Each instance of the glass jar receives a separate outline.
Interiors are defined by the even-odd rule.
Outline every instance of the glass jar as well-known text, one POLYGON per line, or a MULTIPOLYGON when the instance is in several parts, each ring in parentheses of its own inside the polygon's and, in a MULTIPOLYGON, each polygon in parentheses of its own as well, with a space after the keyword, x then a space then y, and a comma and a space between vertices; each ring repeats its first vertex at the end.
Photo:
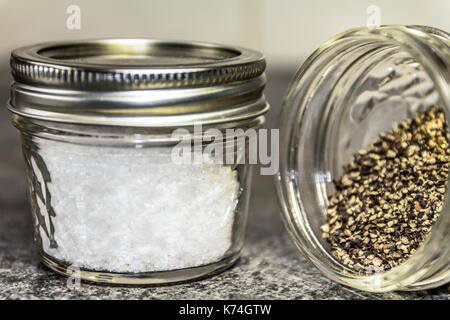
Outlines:
POLYGON ((21 131, 34 226, 35 241, 43 263, 58 273, 69 276, 77 272, 83 280, 124 284, 156 284, 183 281, 211 275, 229 267, 236 261, 243 245, 252 167, 245 161, 241 161, 248 142, 241 131, 258 128, 263 122, 268 106, 263 96, 265 62, 261 54, 247 49, 200 43, 168 42, 152 40, 96 40, 47 43, 14 50, 11 57, 13 80, 9 108, 13 113, 13 123, 21 131), (234 162, 224 161, 222 155, 231 150, 236 151, 234 162), (238 147, 226 143, 241 139, 245 142, 238 147), (224 134, 233 128, 234 135, 224 134))
POLYGON ((368 273, 357 271, 346 266, 332 255, 330 246, 322 237, 321 227, 326 221, 329 198, 335 192, 332 181, 342 176, 344 165, 348 164, 353 154, 365 148, 382 132, 388 131, 394 123, 410 118, 417 112, 422 112, 435 105, 442 107, 448 120, 450 116, 450 92, 448 87, 450 79, 450 39, 447 33, 433 28, 420 26, 383 26, 375 29, 361 28, 351 29, 332 38, 319 47, 306 61, 298 71, 287 92, 280 119, 280 171, 275 180, 282 208, 285 225, 296 245, 323 274, 335 281, 358 289, 376 292, 396 290, 413 290, 433 288, 448 282, 450 278, 450 203, 448 189, 439 219, 435 222, 427 239, 406 261, 387 271, 368 273))

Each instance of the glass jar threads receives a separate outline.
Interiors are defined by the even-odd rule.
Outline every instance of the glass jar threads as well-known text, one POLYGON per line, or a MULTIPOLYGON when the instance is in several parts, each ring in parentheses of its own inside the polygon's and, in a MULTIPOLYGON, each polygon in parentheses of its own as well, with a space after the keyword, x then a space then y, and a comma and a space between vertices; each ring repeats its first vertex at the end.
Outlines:
POLYGON ((43 263, 58 273, 69 275, 75 267, 82 278, 91 281, 130 284, 155 284, 189 280, 218 272, 236 262, 243 244, 251 174, 249 165, 243 162, 229 164, 219 161, 220 155, 204 152, 210 142, 215 144, 216 153, 229 151, 223 144, 229 137, 211 140, 208 132, 215 130, 258 128, 263 122, 268 106, 263 96, 265 60, 259 53, 246 49, 201 43, 169 42, 153 40, 94 40, 86 41, 46 43, 13 50, 10 67, 14 78, 9 106, 15 126, 21 130, 34 225, 35 240, 43 263))
POLYGON ((447 33, 430 27, 412 26, 383 26, 375 29, 361 28, 349 30, 327 41, 309 57, 297 73, 287 93, 280 120, 280 170, 276 182, 285 224, 296 245, 326 276, 341 283, 361 290, 378 291, 428 289, 447 283, 450 278, 450 202, 448 194, 448 120, 450 115, 450 38, 447 33))

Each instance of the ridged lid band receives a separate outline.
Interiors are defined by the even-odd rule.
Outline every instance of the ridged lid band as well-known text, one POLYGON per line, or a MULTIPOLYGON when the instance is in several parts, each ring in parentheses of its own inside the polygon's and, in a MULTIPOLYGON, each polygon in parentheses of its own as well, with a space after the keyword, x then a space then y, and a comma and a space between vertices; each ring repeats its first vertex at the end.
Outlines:
POLYGON ((64 122, 110 125, 162 127, 187 126, 199 123, 209 124, 246 119, 259 116, 267 111, 268 107, 263 95, 265 60, 259 52, 236 47, 226 47, 212 44, 136 39, 113 39, 47 43, 20 48, 13 51, 11 57, 11 70, 15 81, 11 86, 10 110, 25 117, 64 122))

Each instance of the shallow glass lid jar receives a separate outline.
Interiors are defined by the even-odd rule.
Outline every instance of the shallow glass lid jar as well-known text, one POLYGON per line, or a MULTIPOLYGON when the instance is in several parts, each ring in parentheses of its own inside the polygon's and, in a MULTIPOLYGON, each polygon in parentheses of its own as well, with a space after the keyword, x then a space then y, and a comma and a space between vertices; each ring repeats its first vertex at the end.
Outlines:
POLYGON ((13 123, 21 132, 34 227, 35 240, 42 262, 53 270, 66 276, 79 275, 83 280, 124 284, 157 284, 190 280, 214 274, 227 268, 237 261, 243 245, 249 198, 252 166, 244 159, 248 140, 244 135, 245 130, 259 128, 269 107, 263 94, 265 61, 261 53, 241 48, 202 43, 133 39, 113 39, 46 43, 20 48, 11 53, 11 67, 13 78, 9 108, 13 114, 13 123), (234 140, 242 142, 228 160, 229 152, 234 152, 234 140))
MULTIPOLYGON (((450 201, 448 189, 441 188, 448 184, 447 166, 440 171, 428 165, 437 161, 425 163, 413 170, 420 172, 428 168, 435 174, 444 176, 441 187, 436 189, 435 181, 424 181, 430 185, 421 192, 414 188, 423 184, 419 176, 412 186, 406 170, 401 172, 410 183, 404 186, 400 195, 394 194, 387 178, 377 180, 384 166, 389 169, 401 164, 402 159, 411 156, 417 146, 408 149, 410 143, 393 140, 391 145, 402 146, 383 154, 370 154, 375 159, 382 159, 376 173, 369 172, 371 161, 359 171, 348 172, 361 159, 368 159, 366 149, 372 145, 372 149, 381 150, 394 129, 399 134, 412 123, 412 118, 439 108, 448 120, 450 116, 450 38, 447 33, 430 27, 414 26, 383 26, 375 29, 361 28, 353 29, 340 34, 327 41, 310 56, 298 71, 287 92, 280 119, 280 170, 276 182, 285 224, 296 245, 327 277, 346 285, 367 291, 410 290, 431 288, 447 283, 450 278, 450 201), (435 196, 433 189, 443 193, 439 218, 432 223, 431 230, 423 243, 397 265, 384 263, 381 258, 393 255, 399 259, 414 239, 425 216, 439 212, 428 212, 415 200, 435 196), (370 184, 367 177, 379 182, 366 199, 362 196, 370 184), (376 243, 371 252, 358 252, 358 244, 362 245, 376 243), (412 193, 410 207, 395 207, 396 203, 407 202, 412 193), (408 223, 402 219, 410 219, 420 222, 408 223), (348 205, 353 200, 356 209, 348 205), (364 216, 373 209, 373 215, 364 216), (399 219, 392 219, 393 214, 398 215, 399 219), (327 241, 333 235, 334 243, 327 241), (396 212, 389 212, 390 208, 396 208, 396 212), (356 228, 355 218, 359 224, 356 228)), ((410 132, 404 132, 405 137, 411 141, 415 139, 410 132)), ((443 157, 448 164, 448 155, 443 157)))

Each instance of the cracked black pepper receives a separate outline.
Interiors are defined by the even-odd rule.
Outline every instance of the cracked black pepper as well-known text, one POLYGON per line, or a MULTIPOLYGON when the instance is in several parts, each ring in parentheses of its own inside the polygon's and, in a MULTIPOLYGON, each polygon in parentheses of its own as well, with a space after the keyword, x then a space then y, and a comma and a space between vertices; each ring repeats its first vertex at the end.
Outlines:
POLYGON ((405 261, 424 242, 437 218, 442 207, 446 190, 450 156, 449 141, 445 116, 442 108, 434 107, 427 111, 415 114, 413 118, 394 125, 391 131, 379 135, 366 150, 359 151, 344 169, 344 174, 338 181, 334 181, 336 193, 329 198, 329 206, 327 212, 327 223, 322 226, 322 237, 330 243, 334 257, 350 268, 358 271, 370 273, 388 270, 405 261))

